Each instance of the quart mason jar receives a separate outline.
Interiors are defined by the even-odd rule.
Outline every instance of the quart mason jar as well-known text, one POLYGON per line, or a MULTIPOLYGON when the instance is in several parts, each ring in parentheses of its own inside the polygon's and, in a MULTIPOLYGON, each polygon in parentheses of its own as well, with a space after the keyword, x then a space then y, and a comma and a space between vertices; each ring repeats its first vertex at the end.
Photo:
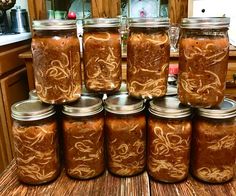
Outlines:
POLYGON ((213 183, 222 183, 231 180, 235 175, 236 148, 236 102, 230 99, 225 98, 223 102, 217 108, 211 109, 204 109, 202 108, 198 109, 198 114, 194 121, 194 126, 192 144, 191 167, 192 174, 199 179, 206 182, 213 183))
POLYGON ((168 72, 170 52, 170 45, 168 33, 169 22, 169 18, 134 18, 129 20, 129 34, 127 44, 127 86, 129 95, 140 98, 147 98, 161 97, 165 95, 167 91, 167 86, 168 72))
POLYGON ((162 99, 156 99, 150 102, 149 110, 150 114, 148 122, 148 126, 147 163, 147 170, 149 175, 155 180, 172 183, 174 182, 178 182, 187 178, 188 174, 190 158, 190 147, 192 130, 191 117, 191 112, 190 107, 183 106, 176 97, 165 97, 162 99))
POLYGON ((80 97, 81 93, 81 87, 82 83, 81 78, 80 51, 80 45, 79 41, 77 37, 76 28, 76 21, 68 20, 43 20, 39 21, 33 21, 33 26, 34 34, 31 47, 33 56, 33 63, 35 82, 35 86, 37 93, 38 97, 44 102, 52 104, 59 104, 71 102, 76 100, 80 97))
POLYGON ((122 94, 120 95, 115 95, 108 97, 105 101, 106 116, 105 121, 107 157, 108 165, 108 170, 112 173, 116 175, 123 176, 130 176, 138 174, 144 171, 145 167, 146 157, 146 121, 144 111, 144 105, 143 101, 127 96, 129 95, 122 94))
POLYGON ((223 101, 228 63, 229 43, 227 31, 231 19, 223 17, 199 18, 195 18, 183 18, 181 25, 181 32, 179 44, 179 68, 178 89, 178 93, 181 103, 190 105, 196 107, 208 108, 218 106, 223 101))
POLYGON ((55 111, 53 106, 45 104, 38 100, 27 100, 16 103, 11 107, 13 122, 13 126, 12 128, 15 148, 15 152, 17 169, 17 173, 18 179, 22 182, 29 184, 35 185, 39 184, 46 183, 55 179, 60 173, 60 161, 59 157, 58 134, 57 125, 55 117, 55 111))
POLYGON ((95 18, 93 19, 85 19, 84 22, 83 47, 83 53, 84 75, 84 79, 85 85, 88 91, 96 92, 101 93, 108 93, 118 91, 120 87, 122 79, 121 66, 121 40, 119 32, 119 18, 95 18))
POLYGON ((76 102, 63 106, 62 114, 64 114, 63 118, 64 152, 65 167, 68 175, 74 178, 83 179, 89 179, 97 176, 101 174, 105 170, 104 149, 104 116, 102 102, 101 98, 85 96, 81 96, 81 98, 76 102))

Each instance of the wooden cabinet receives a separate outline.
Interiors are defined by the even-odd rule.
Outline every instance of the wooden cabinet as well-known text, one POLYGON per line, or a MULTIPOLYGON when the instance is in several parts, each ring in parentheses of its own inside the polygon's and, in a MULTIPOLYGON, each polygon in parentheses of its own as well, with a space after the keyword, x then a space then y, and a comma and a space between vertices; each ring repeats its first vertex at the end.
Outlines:
POLYGON ((4 170, 13 158, 14 154, 14 149, 12 137, 12 132, 11 105, 14 103, 28 98, 28 94, 29 90, 28 86, 27 73, 23 60, 18 58, 18 55, 24 51, 29 50, 30 46, 30 41, 24 41, 26 42, 21 42, 0 47, 0 107, 0 173, 4 170))

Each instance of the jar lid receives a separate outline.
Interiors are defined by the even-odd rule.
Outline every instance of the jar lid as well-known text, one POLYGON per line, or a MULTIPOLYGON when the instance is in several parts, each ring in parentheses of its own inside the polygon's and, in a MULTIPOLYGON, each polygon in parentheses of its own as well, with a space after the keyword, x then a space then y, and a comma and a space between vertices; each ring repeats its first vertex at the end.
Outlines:
POLYGON ((69 116, 81 117, 86 116, 94 115, 102 111, 103 110, 102 101, 100 98, 96 97, 85 96, 81 96, 79 100, 75 102, 63 106, 63 108, 62 113, 63 113, 69 116))
POLYGON ((33 20, 32 26, 34 30, 64 30, 75 29, 77 28, 76 24, 76 20, 35 20, 34 22, 33 20))
POLYGON ((108 97, 105 101, 105 107, 106 111, 117 114, 132 114, 137 113, 143 110, 144 108, 144 104, 143 100, 137 99, 130 96, 126 94, 118 94, 120 95, 115 95, 108 97))
POLYGON ((181 28, 190 29, 215 29, 224 28, 228 28, 230 23, 230 18, 226 17, 191 17, 189 18, 183 18, 181 22, 181 28))
POLYGON ((37 94, 36 89, 34 89, 30 91, 29 94, 29 99, 34 100, 39 100, 39 98, 37 94))
POLYGON ((88 19, 84 19, 83 21, 84 27, 96 27, 94 28, 99 27, 118 27, 120 23, 120 19, 118 18, 90 18, 88 19))
POLYGON ((13 119, 21 121, 31 121, 44 119, 49 117, 55 114, 54 106, 53 105, 49 105, 44 103, 39 100, 25 100, 16 103, 11 106, 11 115, 13 119))
POLYGON ((233 100, 226 98, 225 98, 223 102, 216 108, 199 108, 198 111, 199 116, 208 117, 206 118, 220 119, 224 119, 234 117, 236 116, 236 102, 233 100))
POLYGON ((191 115, 191 108, 187 106, 182 105, 177 97, 164 97, 164 98, 152 100, 150 103, 149 111, 153 114, 160 117, 169 118, 179 118, 186 117, 191 115))
POLYGON ((168 18, 156 18, 152 17, 154 18, 131 18, 127 21, 129 21, 129 26, 132 27, 169 27, 170 23, 170 19, 168 18))

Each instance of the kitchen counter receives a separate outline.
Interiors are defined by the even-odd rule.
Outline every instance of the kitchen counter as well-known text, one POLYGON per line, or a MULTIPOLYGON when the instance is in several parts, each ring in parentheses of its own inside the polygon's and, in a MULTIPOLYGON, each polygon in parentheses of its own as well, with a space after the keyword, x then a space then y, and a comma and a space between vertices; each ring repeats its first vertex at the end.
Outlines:
POLYGON ((27 33, 14 34, 8 35, 0 35, 0 46, 2 46, 18 42, 26 40, 31 39, 32 35, 31 37, 31 32, 27 32, 27 33))
POLYGON ((13 160, 6 170, 0 175, 0 195, 19 195, 23 196, 28 195, 57 195, 64 196, 70 195, 93 196, 117 196, 121 195, 124 196, 128 195, 133 196, 138 195, 147 196, 151 195, 156 196, 177 196, 181 195, 192 196, 206 196, 210 195, 215 196, 236 196, 236 178, 229 182, 219 185, 208 184, 198 181, 189 175, 188 179, 180 183, 168 184, 154 181, 149 178, 146 172, 136 176, 127 178, 121 178, 113 176, 107 171, 101 176, 92 180, 75 180, 70 178, 66 175, 64 170, 62 171, 60 176, 53 182, 45 185, 33 186, 22 184, 17 180, 16 173, 16 162, 13 160))

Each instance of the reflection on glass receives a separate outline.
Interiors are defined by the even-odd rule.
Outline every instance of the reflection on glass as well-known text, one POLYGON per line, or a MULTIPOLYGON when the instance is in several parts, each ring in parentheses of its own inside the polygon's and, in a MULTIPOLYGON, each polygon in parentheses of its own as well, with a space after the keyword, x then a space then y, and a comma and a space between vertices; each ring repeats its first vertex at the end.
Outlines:
POLYGON ((178 45, 179 35, 180 29, 179 25, 175 24, 172 24, 169 29, 170 46, 171 51, 175 52, 178 51, 178 45))

